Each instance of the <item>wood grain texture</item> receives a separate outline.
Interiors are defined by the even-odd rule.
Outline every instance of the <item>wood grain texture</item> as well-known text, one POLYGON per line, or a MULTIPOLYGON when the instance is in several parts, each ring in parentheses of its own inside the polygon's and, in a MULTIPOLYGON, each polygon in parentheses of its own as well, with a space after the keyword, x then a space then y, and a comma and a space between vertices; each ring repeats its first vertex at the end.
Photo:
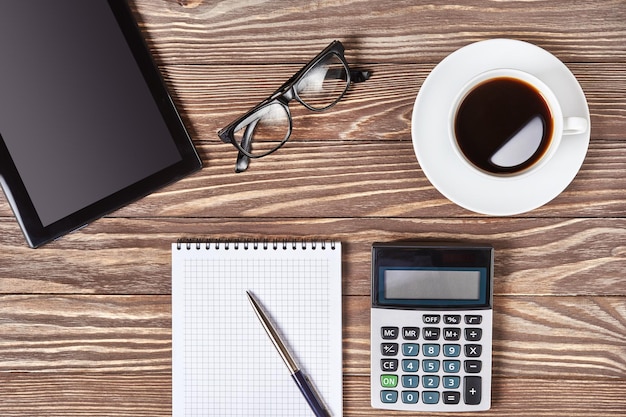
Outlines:
POLYGON ((318 52, 320 43, 343 38, 350 51, 348 58, 362 62, 411 62, 418 55, 422 61, 435 63, 454 50, 474 41, 499 37, 527 40, 552 51, 564 61, 573 62, 626 62, 626 46, 623 42, 626 11, 624 0, 575 1, 564 3, 545 1, 526 2, 481 0, 440 2, 407 0, 388 2, 364 0, 318 1, 300 4, 275 0, 236 3, 229 0, 215 1, 136 0, 134 6, 154 51, 161 61, 169 63, 295 62, 304 63, 318 52))
MULTIPOLYGON (((315 141, 303 143, 289 143, 275 154, 252 162, 249 171, 242 174, 234 174, 235 148, 231 145, 202 145, 198 147, 205 161, 205 168, 198 173, 113 213, 113 217, 200 217, 204 218, 237 217, 255 218, 280 217, 314 218, 337 217, 485 217, 455 205, 436 190, 422 172, 415 156, 411 142, 397 141, 392 144, 366 141, 356 143, 346 142, 331 143, 315 141)), ((555 199, 529 214, 536 217, 621 217, 626 209, 626 141, 592 142, 582 167, 570 185, 555 199)), ((0 200, 0 212, 5 216, 12 215, 6 200, 3 196, 0 200)))
POLYGON ((13 220, 0 219, 0 233, 7 243, 0 254, 0 294, 54 293, 59 294, 169 294, 171 290, 170 279, 170 244, 180 238, 204 238, 241 239, 262 236, 269 239, 291 237, 296 239, 319 238, 343 241, 343 292, 347 295, 370 296, 370 245, 376 241, 389 241, 410 239, 488 243, 495 246, 495 294, 500 295, 538 295, 542 296, 585 295, 626 295, 626 287, 622 273, 626 268, 626 220, 621 218, 583 219, 492 218, 478 219, 439 218, 435 219, 343 218, 304 219, 294 218, 207 219, 203 218, 180 219, 103 219, 82 230, 34 251, 25 247, 17 225, 13 220), (16 262, 26 258, 30 262, 16 262))
MULTIPOLYGON (((114 416, 135 416, 144 417, 171 416, 171 375, 166 373, 88 374, 81 373, 58 375, 45 372, 34 374, 0 374, 0 384, 3 388, 2 410, 4 417, 42 416, 51 417, 75 417, 99 415, 114 416)), ((626 384, 618 384, 610 380, 593 381, 593 391, 588 380, 566 380, 535 378, 504 378, 496 376, 493 383, 493 401, 491 411, 480 415, 532 417, 542 416, 563 417, 596 417, 623 416, 623 411, 626 407, 626 384)), ((404 412, 374 411, 369 407, 369 378, 362 376, 345 376, 344 381, 344 417, 359 417, 368 415, 404 417, 424 415, 404 412)), ((443 417, 460 417, 474 415, 466 413, 438 414, 443 417)))
MULTIPOLYGON (((0 372, 11 372, 100 373, 168 372, 171 367, 171 315, 170 296, 6 295, 0 297, 1 330, 0 349, 0 372)), ((586 380, 613 380, 617 384, 626 377, 626 307, 622 297, 582 296, 578 297, 496 296, 494 302, 494 337, 493 374, 511 378, 532 377, 586 380)), ((369 297, 344 296, 344 375, 369 375, 370 359, 369 297)))
POLYGON ((369 365, 370 250, 372 242, 408 239, 486 243, 495 246, 493 390, 492 410, 484 415, 535 417, 624 416, 626 408, 626 60, 626 0, 525 1, 321 0, 312 2, 203 0, 133 0, 129 3, 206 167, 200 172, 113 213, 83 229, 36 250, 28 249, 4 196, 0 198, 0 416, 171 416, 171 299, 170 244, 180 238, 318 238, 340 240, 343 245, 343 326, 344 416, 408 416, 417 414, 384 412, 370 408, 369 365), (445 56, 472 42, 500 37, 530 41, 561 58, 581 84, 589 104, 592 126, 589 150, 580 171, 563 193, 541 208, 517 216, 501 218, 479 215, 452 204, 431 185, 417 162, 411 142, 411 116, 415 98, 428 74, 445 56), (373 72, 369 81, 353 85, 342 101, 330 111, 317 115, 293 105, 294 131, 288 144, 274 155, 253 162, 247 173, 234 175, 235 148, 218 140, 215 132, 268 95, 334 38, 343 41, 350 66, 373 72))

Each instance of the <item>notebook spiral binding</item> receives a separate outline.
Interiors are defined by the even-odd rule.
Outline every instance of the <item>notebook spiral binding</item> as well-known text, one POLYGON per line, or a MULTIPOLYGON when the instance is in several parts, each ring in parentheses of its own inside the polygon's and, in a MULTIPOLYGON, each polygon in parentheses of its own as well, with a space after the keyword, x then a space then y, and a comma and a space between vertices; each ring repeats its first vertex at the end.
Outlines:
POLYGON ((326 250, 327 247, 333 250, 337 249, 335 240, 310 240, 304 239, 300 240, 276 239, 271 240, 265 239, 239 239, 233 240, 211 239, 179 239, 177 242, 177 250, 190 250, 194 249, 199 250, 203 249, 208 250, 212 248, 217 250, 221 249, 226 250, 239 250, 241 247, 244 250, 270 250, 268 249, 277 250, 281 248, 286 251, 290 246, 293 251, 300 245, 303 250, 309 249, 316 250, 318 247, 322 250, 326 250))

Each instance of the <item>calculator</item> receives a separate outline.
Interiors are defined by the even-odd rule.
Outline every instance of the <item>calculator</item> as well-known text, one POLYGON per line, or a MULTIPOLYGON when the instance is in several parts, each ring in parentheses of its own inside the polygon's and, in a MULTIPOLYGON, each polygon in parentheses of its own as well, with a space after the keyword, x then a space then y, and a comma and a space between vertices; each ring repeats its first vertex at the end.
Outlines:
POLYGON ((489 246, 471 246, 455 244, 428 244, 407 242, 391 243, 373 243, 372 250, 371 363, 371 406, 378 409, 438 412, 466 412, 489 410, 491 403, 493 273, 493 248, 489 246))

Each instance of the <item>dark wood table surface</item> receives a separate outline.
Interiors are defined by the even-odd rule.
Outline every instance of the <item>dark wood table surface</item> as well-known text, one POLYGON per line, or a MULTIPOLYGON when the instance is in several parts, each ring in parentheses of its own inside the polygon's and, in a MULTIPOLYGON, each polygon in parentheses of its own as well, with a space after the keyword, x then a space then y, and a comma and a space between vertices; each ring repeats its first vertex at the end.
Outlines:
POLYGON ((36 250, 29 249, 3 195, 0 203, 0 416, 162 416, 171 414, 171 303, 170 244, 181 237, 262 238, 284 237, 333 239, 343 241, 343 334, 344 416, 407 415, 370 409, 369 366, 370 249, 372 242, 405 239, 454 240, 495 245, 495 274, 492 409, 484 415, 529 416, 626 416, 626 2, 622 0, 552 1, 435 1, 325 0, 310 2, 281 1, 137 0, 130 3, 205 165, 202 171, 99 220, 81 230, 36 250), (591 114, 591 141, 583 167, 569 187, 549 204, 522 215, 495 218, 470 212, 445 199, 428 181, 416 160, 411 141, 411 115, 415 98, 429 72, 447 55, 468 43, 495 37, 529 41, 553 53, 569 67, 585 91, 591 114), (336 107, 321 115, 294 110, 294 132, 289 143, 274 155, 253 162, 248 172, 234 174, 235 148, 219 141, 215 132, 269 94, 334 38, 343 41, 351 66, 372 71, 371 80, 354 86, 336 107))

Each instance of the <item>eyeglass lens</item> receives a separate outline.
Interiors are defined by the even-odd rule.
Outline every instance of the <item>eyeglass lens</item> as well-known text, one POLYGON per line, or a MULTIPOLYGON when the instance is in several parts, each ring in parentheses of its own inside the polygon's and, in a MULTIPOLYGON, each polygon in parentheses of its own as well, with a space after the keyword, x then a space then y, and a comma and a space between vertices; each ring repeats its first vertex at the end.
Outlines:
MULTIPOLYGON (((349 86, 346 66, 336 54, 330 54, 307 71, 297 82, 294 88, 298 101, 313 110, 325 110, 339 101, 349 86)), ((235 139, 243 149, 255 157, 266 155, 282 145, 288 139, 291 132, 291 121, 287 106, 279 102, 273 102, 261 108, 251 117, 252 121, 234 132, 235 139)))

